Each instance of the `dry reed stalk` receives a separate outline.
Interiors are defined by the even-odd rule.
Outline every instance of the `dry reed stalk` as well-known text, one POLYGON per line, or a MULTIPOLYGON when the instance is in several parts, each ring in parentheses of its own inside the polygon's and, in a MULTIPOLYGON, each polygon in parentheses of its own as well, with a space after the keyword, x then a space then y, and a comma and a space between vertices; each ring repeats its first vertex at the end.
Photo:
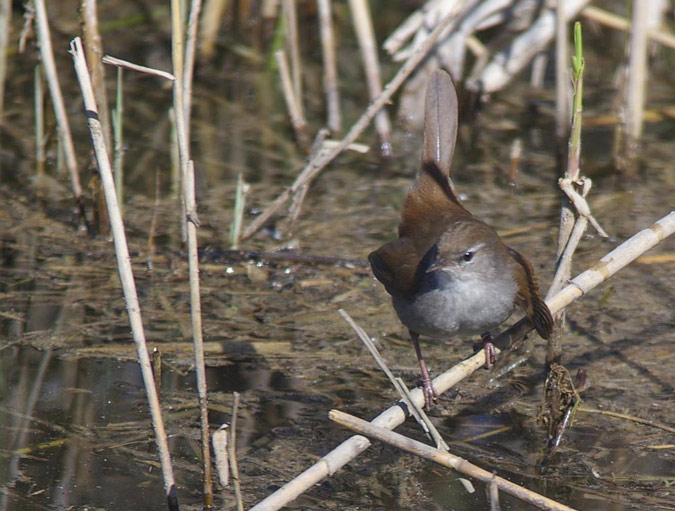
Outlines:
POLYGON ((215 457, 215 464, 221 486, 226 487, 229 485, 230 475, 228 456, 229 448, 228 450, 229 433, 227 424, 224 424, 212 434, 212 444, 215 457))
MULTIPOLYGON (((100 114, 100 119, 107 147, 112 147, 111 138, 111 127, 108 101, 105 80, 105 70, 101 60, 104 54, 103 50, 102 39, 100 34, 97 13, 97 0, 82 0, 80 9, 82 25, 82 40, 86 53, 86 57, 90 70, 92 84, 100 114)), ((122 203, 121 197, 118 196, 118 202, 122 203)))
POLYGON ((168 72, 161 70, 140 65, 121 59, 107 55, 102 58, 103 63, 115 66, 120 68, 124 68, 163 78, 173 82, 176 79, 174 75, 168 72))
POLYGON ((108 209, 119 273, 130 324, 148 400, 159 453, 166 496, 170 510, 178 510, 179 506, 167 438, 144 333, 139 303, 122 219, 115 192, 112 171, 98 114, 97 107, 80 38, 75 38, 71 42, 70 50, 73 56, 75 69, 82 93, 89 127, 108 209))
POLYGON ((365 435, 399 448, 405 451, 432 461, 446 467, 489 484, 494 480, 499 489, 523 501, 533 505, 540 509, 551 511, 574 511, 574 509, 559 503, 542 495, 538 494, 510 481, 494 475, 490 472, 475 465, 458 456, 440 450, 385 428, 376 426, 362 419, 334 409, 329 412, 329 419, 359 434, 365 435))
POLYGON ((185 81, 183 29, 180 7, 180 0, 171 0, 172 31, 172 50, 173 72, 177 79, 173 83, 173 107, 176 123, 176 132, 181 174, 185 224, 187 233, 191 320, 198 394, 199 398, 202 451, 204 504, 207 508, 213 505, 213 500, 208 413, 208 399, 204 356, 199 271, 197 228, 199 224, 196 203, 194 169, 190 154, 187 125, 188 121, 185 116, 185 99, 183 85, 185 81))
POLYGON ((306 141, 306 135, 304 131, 306 123, 300 102, 300 98, 297 97, 294 91, 291 77, 284 50, 278 50, 274 53, 277 64, 281 81, 282 91, 289 113, 291 122, 299 141, 306 141))
POLYGON ((247 228, 242 235, 242 239, 246 239, 251 236, 266 223, 269 218, 288 200, 291 195, 297 193, 303 185, 308 185, 324 168, 355 141, 382 107, 388 103, 393 95, 419 64, 428 54, 442 32, 449 30, 451 25, 457 21, 455 19, 459 6, 448 13, 425 41, 413 52, 394 77, 385 87, 382 93, 372 102, 339 143, 329 151, 325 153, 321 152, 314 158, 310 159, 292 185, 284 190, 247 228))
POLYGON ((35 16, 39 46, 43 68, 48 85, 52 101, 58 129, 59 140, 63 149, 66 165, 70 176, 73 193, 79 208, 82 221, 88 226, 84 212, 84 206, 77 162, 69 124, 54 59, 49 26, 44 0, 34 0, 35 16))
POLYGON ((632 10, 629 66, 627 71, 628 75, 628 82, 626 92, 626 125, 625 129, 627 138, 625 142, 626 155, 629 162, 633 161, 637 153, 637 149, 643 126, 643 111, 645 100, 645 87, 647 75, 647 37, 648 5, 651 0, 634 0, 632 10))
POLYGON ((7 73, 7 65, 8 43, 11 31, 12 9, 12 0, 0 0, 0 126, 4 115, 4 99, 5 85, 7 73))
POLYGON ((246 196, 250 187, 243 179, 243 174, 239 173, 237 181, 237 185, 235 195, 235 200, 233 218, 230 231, 230 246, 233 250, 238 248, 245 207, 246 196))
POLYGON ((202 4, 202 0, 192 0, 190 6, 190 10, 186 33, 185 58, 183 80, 183 84, 186 137, 190 141, 190 126, 191 112, 193 75, 195 60, 197 41, 197 30, 202 4))
POLYGON ((201 17, 199 34, 200 44, 199 46, 200 56, 205 59, 210 59, 213 55, 217 38, 217 34, 228 5, 228 0, 207 0, 204 4, 204 11, 201 17))
POLYGON ((35 147, 36 169, 36 175, 40 176, 44 175, 46 159, 45 154, 44 115, 44 92, 41 65, 38 63, 35 67, 34 76, 35 130, 35 147))
POLYGON ((293 82, 293 89, 300 115, 304 120, 304 111, 302 103, 302 64, 300 54, 298 37, 297 8, 295 0, 281 0, 282 11, 286 21, 286 40, 290 51, 291 71, 293 82))
MULTIPOLYGON (((631 22, 627 19, 594 6, 589 6, 582 9, 580 14, 586 18, 615 29, 625 31, 630 31, 631 22)), ((647 27, 647 35, 649 39, 664 46, 675 49, 675 34, 656 29, 652 27, 647 27)))
POLYGON ((327 107, 327 125, 333 136, 336 136, 341 130, 341 119, 339 93, 334 37, 332 23, 332 7, 331 0, 317 0, 318 14, 324 70, 324 87, 326 95, 327 107))
POLYGON ((234 490, 236 503, 238 511, 244 511, 237 460, 236 455, 236 431, 238 410, 240 399, 240 394, 237 392, 233 392, 233 400, 232 417, 230 427, 230 436, 228 444, 228 457, 234 490))
POLYGON ((124 165, 123 121, 124 117, 123 84, 123 68, 118 66, 117 73, 116 100, 112 118, 113 122, 113 167, 116 191, 121 208, 123 211, 124 195, 123 179, 124 165))
POLYGON ((151 222, 148 235, 146 261, 146 265, 149 270, 153 270, 154 266, 153 262, 156 251, 155 239, 159 214, 160 200, 160 177, 159 168, 157 168, 155 172, 155 197, 151 222))
MULTIPOLYGON (((576 277, 560 292, 545 301, 554 315, 555 314, 609 278, 642 254, 675 232, 675 210, 648 227, 639 232, 606 255, 592 267, 576 277)), ((334 473, 368 448, 370 444, 366 438, 357 435, 349 438, 324 456, 316 463, 250 509, 250 511, 275 511, 286 505, 320 481, 334 473)), ((460 362, 434 379, 433 386, 440 395, 485 365, 485 350, 481 350, 469 358, 460 362)), ((526 334, 534 328, 527 318, 523 318, 494 338, 495 344, 501 347, 508 346, 526 334)), ((396 404, 383 412, 371 421, 373 425, 393 429, 405 422, 406 416, 401 406, 396 404)), ((420 406, 424 406, 424 397, 421 387, 411 390, 411 398, 420 406)))
POLYGON ((401 396, 401 400, 408 408, 408 413, 412 415, 430 439, 436 444, 437 448, 447 452, 449 447, 433 423, 429 418, 423 408, 417 406, 410 396, 410 391, 400 378, 396 378, 390 370, 384 359, 380 354, 375 345, 363 328, 356 323, 346 311, 339 309, 339 313, 352 328, 371 354, 377 363, 388 378, 394 388, 401 396))
MULTIPOLYGON (((370 100, 374 100, 381 94, 382 90, 380 75, 380 67, 377 52, 377 45, 375 39, 370 10, 365 0, 349 0, 350 9, 364 67, 369 92, 370 100)), ((391 138, 391 126, 388 115, 385 109, 381 109, 375 116, 375 128, 380 141, 380 148, 382 155, 388 157, 392 155, 391 138)))

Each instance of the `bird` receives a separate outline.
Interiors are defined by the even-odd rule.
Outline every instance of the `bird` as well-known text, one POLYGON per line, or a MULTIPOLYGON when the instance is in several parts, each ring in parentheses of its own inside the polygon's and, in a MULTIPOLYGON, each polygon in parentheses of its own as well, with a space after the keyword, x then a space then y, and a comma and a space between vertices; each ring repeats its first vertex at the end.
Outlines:
POLYGON ((455 192, 451 177, 451 169, 458 129, 458 99, 452 79, 445 71, 439 69, 430 74, 425 97, 424 136, 421 165, 403 203, 398 237, 369 254, 368 259, 375 277, 380 281, 391 296, 393 307, 403 325, 408 329, 420 367, 426 408, 430 408, 438 399, 420 349, 419 335, 438 339, 463 338, 481 334, 488 368, 494 363, 496 355, 490 331, 508 319, 517 308, 522 308, 539 335, 546 340, 550 337, 553 327, 552 314, 540 294, 533 267, 525 257, 505 244, 494 229, 474 216, 463 206, 455 192))

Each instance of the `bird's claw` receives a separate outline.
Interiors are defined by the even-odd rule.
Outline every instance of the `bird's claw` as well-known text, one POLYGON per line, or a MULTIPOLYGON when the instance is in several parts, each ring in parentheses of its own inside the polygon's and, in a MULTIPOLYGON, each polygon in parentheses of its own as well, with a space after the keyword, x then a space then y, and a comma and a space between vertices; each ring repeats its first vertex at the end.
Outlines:
POLYGON ((424 407, 427 412, 438 402, 438 395, 434 389, 432 381, 429 379, 423 379, 422 384, 423 392, 425 400, 425 404, 424 407))

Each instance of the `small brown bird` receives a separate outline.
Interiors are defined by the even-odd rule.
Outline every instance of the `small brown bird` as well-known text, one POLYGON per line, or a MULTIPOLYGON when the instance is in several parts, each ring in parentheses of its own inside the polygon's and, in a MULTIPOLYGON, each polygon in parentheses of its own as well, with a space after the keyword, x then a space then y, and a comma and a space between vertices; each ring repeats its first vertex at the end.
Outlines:
POLYGON ((440 69, 431 75, 426 92, 424 144, 421 167, 404 203, 401 222, 398 229, 399 237, 371 253, 368 258, 374 274, 392 297, 393 305, 401 321, 409 330, 421 370, 424 394, 427 407, 437 398, 419 346, 419 335, 436 338, 461 337, 482 334, 488 367, 494 363, 495 351, 489 331, 505 321, 517 307, 521 307, 542 338, 549 338, 553 325, 551 313, 540 296, 532 265, 519 253, 505 245, 494 229, 479 220, 463 207, 453 191, 450 174, 457 133, 458 109, 455 88, 449 75, 440 69))

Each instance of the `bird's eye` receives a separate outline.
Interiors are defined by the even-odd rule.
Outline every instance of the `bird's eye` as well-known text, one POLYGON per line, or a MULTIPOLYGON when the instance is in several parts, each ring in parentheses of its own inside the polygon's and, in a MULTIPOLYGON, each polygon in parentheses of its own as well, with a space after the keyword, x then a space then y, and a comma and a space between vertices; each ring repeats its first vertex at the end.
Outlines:
POLYGON ((474 252, 472 251, 466 251, 462 256, 463 263, 464 262, 469 262, 473 259, 474 255, 474 252))

